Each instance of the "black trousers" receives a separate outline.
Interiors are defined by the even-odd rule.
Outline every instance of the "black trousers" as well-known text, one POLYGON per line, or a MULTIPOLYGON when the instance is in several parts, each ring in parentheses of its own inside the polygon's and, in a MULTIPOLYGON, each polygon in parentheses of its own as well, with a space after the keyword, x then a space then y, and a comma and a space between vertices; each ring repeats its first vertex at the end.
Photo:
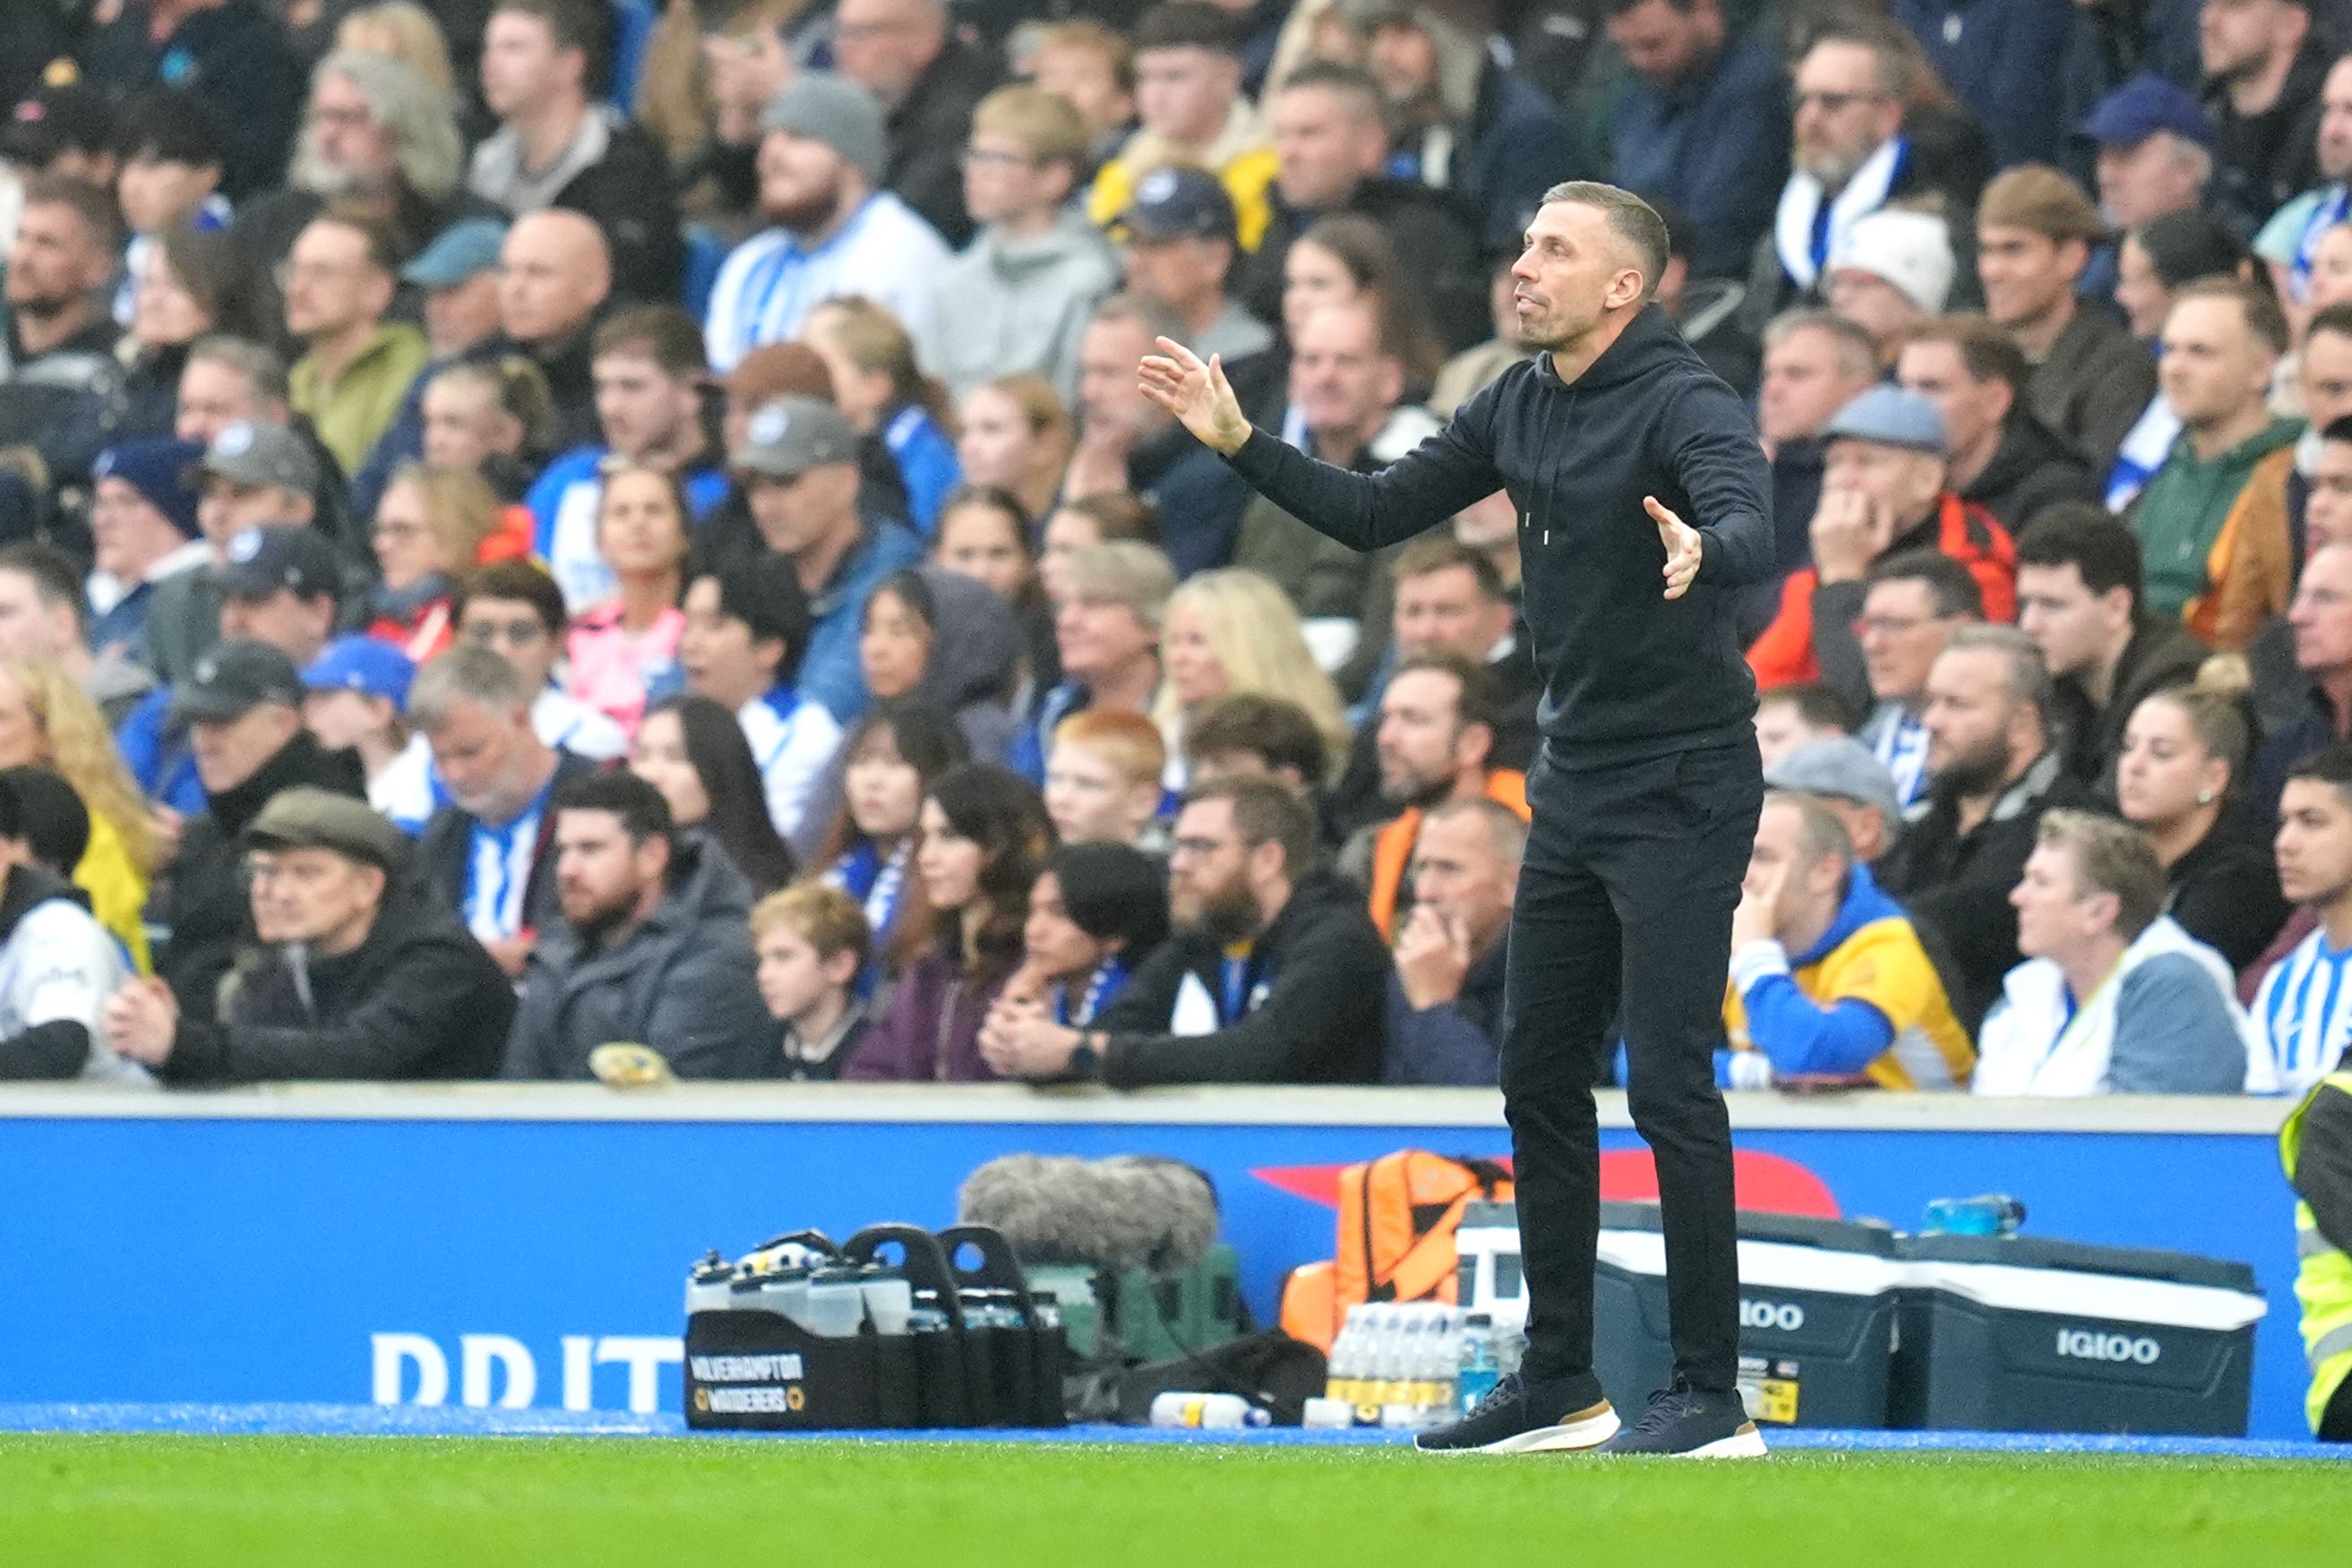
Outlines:
POLYGON ((1593 1095, 1613 1021, 1622 1015, 1628 1056, 1630 1112, 1655 1157, 1662 1207, 1675 1375, 1697 1389, 1731 1391, 1738 1360, 1738 1286, 1732 1153, 1727 1116, 1713 1074, 1729 957, 1730 925, 1761 808, 1760 760, 1752 739, 1619 766, 1578 770, 1546 750, 1528 778, 1533 819, 1510 928, 1501 1082, 1515 1150, 1517 1202, 1529 1307, 1525 1375, 1532 1380, 1573 1377, 1591 1372, 1593 1278, 1599 1214, 1598 1126, 1593 1095))

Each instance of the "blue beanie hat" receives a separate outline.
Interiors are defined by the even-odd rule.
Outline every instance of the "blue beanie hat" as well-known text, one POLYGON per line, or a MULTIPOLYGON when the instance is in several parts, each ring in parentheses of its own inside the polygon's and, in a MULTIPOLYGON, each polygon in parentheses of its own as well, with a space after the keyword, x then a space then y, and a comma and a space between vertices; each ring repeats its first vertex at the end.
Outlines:
POLYGON ((173 439, 148 439, 123 443, 103 451, 91 470, 92 484, 112 477, 130 485, 185 536, 194 539, 199 533, 197 508, 204 447, 196 443, 173 439))

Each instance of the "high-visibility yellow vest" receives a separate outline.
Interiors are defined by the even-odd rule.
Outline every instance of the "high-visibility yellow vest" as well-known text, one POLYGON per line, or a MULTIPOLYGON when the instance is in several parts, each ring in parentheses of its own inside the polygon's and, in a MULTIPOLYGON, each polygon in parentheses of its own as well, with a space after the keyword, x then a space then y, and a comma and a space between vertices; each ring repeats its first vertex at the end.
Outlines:
MULTIPOLYGON (((2352 1257, 2324 1236, 2307 1202, 2298 1201, 2295 1217, 2300 1266, 2295 1289, 2302 1311, 2302 1332, 2312 1377, 2306 1409, 2308 1424, 2315 1433, 2330 1401, 2352 1372, 2352 1257)), ((2314 1097, 2329 1087, 2352 1094, 2352 1071, 2336 1072, 2321 1081, 2289 1116, 2280 1133, 2281 1158, 2290 1183, 2294 1179, 2301 1145, 2304 1119, 2314 1097)))

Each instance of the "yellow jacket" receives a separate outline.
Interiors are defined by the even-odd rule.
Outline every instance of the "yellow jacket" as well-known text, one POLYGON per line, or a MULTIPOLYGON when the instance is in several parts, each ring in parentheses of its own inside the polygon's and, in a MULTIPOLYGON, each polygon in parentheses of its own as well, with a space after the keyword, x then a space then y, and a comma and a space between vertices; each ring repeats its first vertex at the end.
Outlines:
POLYGON ((142 975, 152 971, 143 917, 149 881, 132 866, 120 833, 103 815, 91 812, 89 841, 72 877, 73 883, 90 896, 94 918, 124 946, 136 970, 142 975))
POLYGON ((1153 132, 1139 130, 1098 172, 1087 196, 1087 216, 1099 226, 1108 228, 1123 215, 1142 176, 1163 166, 1192 164, 1216 172, 1236 208, 1238 246, 1244 252, 1255 251, 1272 219, 1270 190, 1277 169, 1277 156, 1248 105, 1237 101, 1217 140, 1202 154, 1192 155, 1153 132))

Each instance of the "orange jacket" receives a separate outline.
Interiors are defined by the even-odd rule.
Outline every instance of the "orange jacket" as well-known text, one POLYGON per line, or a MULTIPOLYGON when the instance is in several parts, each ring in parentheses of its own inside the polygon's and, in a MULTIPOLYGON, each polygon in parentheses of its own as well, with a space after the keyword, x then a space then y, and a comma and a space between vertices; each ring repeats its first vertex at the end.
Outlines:
MULTIPOLYGON (((1425 813, 1422 807, 1410 807, 1381 829, 1374 839, 1370 896, 1370 914, 1384 940, 1393 940, 1395 919, 1403 877, 1425 813)), ((1486 797, 1508 808, 1525 821, 1530 817, 1524 773, 1511 769, 1493 769, 1486 775, 1486 797)))
MULTIPOLYGON (((2007 622, 2015 621, 2015 549, 2009 532, 1992 515, 1947 491, 1937 507, 1932 547, 1965 566, 1978 583, 1987 621, 2007 622)), ((1748 660, 1759 689, 1819 680, 1820 671, 1813 646, 1812 598, 1818 581, 1815 572, 1810 567, 1794 571, 1785 580, 1778 614, 1748 648, 1748 660)), ((1926 545, 1923 523, 1889 547, 1888 554, 1926 545)))

